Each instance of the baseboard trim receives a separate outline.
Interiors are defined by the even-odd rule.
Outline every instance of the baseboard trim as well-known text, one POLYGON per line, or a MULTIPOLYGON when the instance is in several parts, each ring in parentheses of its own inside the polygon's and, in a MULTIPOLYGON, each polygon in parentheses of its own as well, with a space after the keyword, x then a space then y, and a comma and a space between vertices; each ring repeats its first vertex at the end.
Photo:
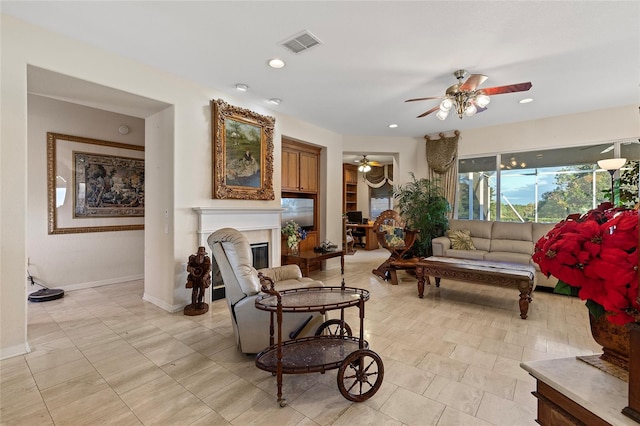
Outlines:
MULTIPOLYGON (((144 279, 143 273, 138 275, 126 276, 122 277, 112 278, 104 280, 90 282, 61 286, 55 286, 55 287, 66 291, 70 291, 89 288, 98 287, 108 285, 140 280, 144 279)), ((33 290, 39 290, 39 287, 33 290)))
POLYGON ((142 298, 143 300, 153 304, 168 312, 174 313, 183 310, 185 306, 184 304, 176 305, 172 305, 168 304, 164 301, 156 297, 148 295, 145 291, 142 298))
POLYGON ((2 360, 29 353, 31 350, 27 341, 23 344, 17 345, 6 348, 0 349, 0 360, 2 360))

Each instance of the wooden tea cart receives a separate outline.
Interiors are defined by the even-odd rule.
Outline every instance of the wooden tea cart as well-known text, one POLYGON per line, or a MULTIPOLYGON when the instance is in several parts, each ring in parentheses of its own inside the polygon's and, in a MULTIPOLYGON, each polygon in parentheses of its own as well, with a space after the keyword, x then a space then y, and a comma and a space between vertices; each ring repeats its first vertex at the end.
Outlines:
POLYGON ((364 327, 364 304, 369 298, 369 291, 360 288, 346 287, 343 279, 341 287, 316 287, 289 289, 279 292, 275 290, 272 279, 263 276, 261 280, 264 294, 258 297, 255 302, 256 308, 270 312, 270 346, 257 355, 255 363, 258 368, 273 373, 277 378, 277 400, 282 408, 287 404, 282 395, 282 382, 284 374, 298 374, 320 372, 338 368, 337 383, 341 394, 350 401, 359 402, 367 400, 377 392, 383 382, 384 368, 382 360, 378 354, 368 348, 368 343, 363 339, 364 327), (319 326, 315 336, 283 341, 282 330, 282 314, 288 312, 324 312, 340 309, 340 319, 328 320, 319 326), (360 326, 359 337, 351 336, 351 329, 344 320, 344 309, 357 306, 359 310, 360 326), (265 286, 264 281, 270 282, 270 287, 265 286))

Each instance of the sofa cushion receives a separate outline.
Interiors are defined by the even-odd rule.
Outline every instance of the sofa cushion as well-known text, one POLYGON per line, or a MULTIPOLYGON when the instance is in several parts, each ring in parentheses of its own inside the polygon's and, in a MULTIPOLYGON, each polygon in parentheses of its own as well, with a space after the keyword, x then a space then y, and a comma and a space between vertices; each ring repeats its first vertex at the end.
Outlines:
POLYGON ((489 238, 473 237, 472 235, 472 241, 477 250, 489 251, 491 247, 491 241, 489 238))
POLYGON ((445 258, 446 257, 460 258, 467 259, 482 260, 488 252, 480 250, 463 250, 447 249, 444 253, 445 258))
MULTIPOLYGON (((469 230, 472 237, 475 237, 487 239, 492 239, 492 230, 493 222, 487 221, 474 220, 470 220, 450 219, 449 230, 469 230)), ((476 245, 477 249, 479 247, 476 245)))
POLYGON ((510 252, 517 253, 526 254, 530 257, 533 253, 533 243, 530 241, 523 241, 503 239, 495 239, 491 241, 491 245, 490 252, 510 252))
POLYGON ((491 237, 492 240, 507 240, 532 241, 532 223, 530 222, 519 223, 509 222, 494 222, 491 237))
POLYGON ((484 258, 486 260, 492 261, 507 262, 529 265, 531 259, 531 255, 519 253, 507 252, 501 252, 499 251, 495 252, 493 251, 486 254, 484 258))
POLYGON ((474 250, 476 249, 471 238, 469 230, 448 230, 446 233, 447 237, 451 240, 451 248, 458 250, 474 250))
POLYGON ((541 238, 549 232, 556 225, 553 223, 533 223, 533 238, 532 240, 534 244, 541 238))

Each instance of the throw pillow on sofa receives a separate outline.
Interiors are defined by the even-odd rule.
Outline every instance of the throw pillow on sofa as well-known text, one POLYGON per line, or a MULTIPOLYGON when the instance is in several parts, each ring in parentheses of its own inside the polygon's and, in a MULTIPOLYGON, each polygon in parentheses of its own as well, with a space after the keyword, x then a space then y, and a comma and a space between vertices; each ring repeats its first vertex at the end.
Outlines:
POLYGON ((447 237, 451 240, 451 248, 458 250, 476 250, 476 249, 471 238, 469 230, 448 230, 446 233, 447 237))

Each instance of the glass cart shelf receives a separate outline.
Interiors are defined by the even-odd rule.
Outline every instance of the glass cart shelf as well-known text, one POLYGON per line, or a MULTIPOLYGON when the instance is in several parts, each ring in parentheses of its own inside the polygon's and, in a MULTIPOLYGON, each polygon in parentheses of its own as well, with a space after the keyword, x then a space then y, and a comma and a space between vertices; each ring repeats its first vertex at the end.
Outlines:
POLYGON ((341 287, 315 287, 291 289, 278 292, 273 288, 273 282, 270 289, 263 285, 262 291, 266 293, 258 297, 255 302, 256 309, 271 312, 271 345, 256 356, 256 367, 277 375, 278 401, 284 407, 287 401, 282 397, 282 375, 321 372, 338 368, 338 387, 343 396, 351 401, 360 402, 372 397, 382 384, 384 369, 381 358, 369 348, 368 342, 364 341, 364 303, 369 300, 369 292, 363 289, 344 286, 344 279, 341 287), (289 312, 326 312, 333 310, 341 310, 340 320, 328 320, 319 327, 315 336, 283 341, 281 330, 282 314, 289 312), (355 306, 359 308, 360 326, 359 337, 351 337, 351 328, 344 321, 344 309, 355 306), (324 334, 333 327, 335 332, 324 334), (273 340, 277 334, 277 341, 273 340))

